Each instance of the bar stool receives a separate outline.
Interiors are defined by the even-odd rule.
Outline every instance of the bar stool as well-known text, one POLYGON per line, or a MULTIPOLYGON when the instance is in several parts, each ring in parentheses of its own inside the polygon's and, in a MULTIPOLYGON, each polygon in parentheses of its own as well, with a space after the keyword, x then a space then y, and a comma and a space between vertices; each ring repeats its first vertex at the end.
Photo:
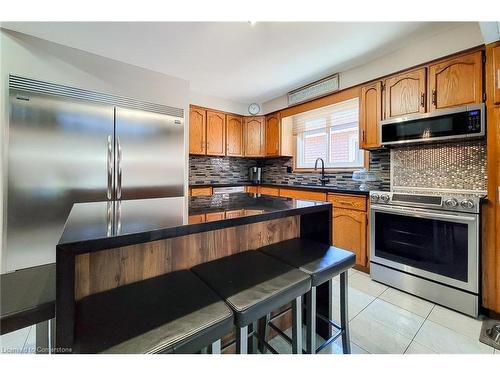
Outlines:
MULTIPOLYGON (((292 326, 292 352, 302 354, 302 315, 301 296, 311 288, 311 278, 305 273, 273 258, 256 251, 247 251, 195 266, 191 270, 195 273, 219 294, 233 310, 234 318, 234 323, 237 328, 236 343, 236 353, 244 354, 248 353, 249 325, 277 309, 291 302, 293 319, 292 326)), ((267 342, 263 342, 273 353, 277 353, 267 342)), ((254 331, 250 336, 253 340, 254 331)))
MULTIPOLYGON (((347 291, 348 283, 348 271, 355 263, 355 255, 351 252, 325 244, 319 243, 311 240, 296 238, 260 248, 260 251, 276 258, 310 275, 312 287, 305 295, 306 301, 306 352, 310 354, 318 353, 341 335, 342 339, 343 353, 350 354, 350 347, 347 291), (317 313, 316 298, 316 288, 328 281, 328 317, 317 313), (333 321, 333 278, 340 274, 340 326, 333 321), (317 348, 316 343, 316 318, 320 318, 329 325, 329 338, 317 348), (333 331, 334 327, 340 331, 336 335, 333 331)), ((261 334, 266 335, 267 326, 271 323, 270 327, 276 330, 269 317, 261 324, 261 334)), ((280 335, 286 335, 278 329, 280 335)))
POLYGON ((75 323, 73 353, 196 353, 208 346, 210 353, 221 353, 221 337, 231 333, 233 326, 232 311, 208 286, 189 270, 182 270, 123 286, 107 291, 88 296, 77 302, 75 309, 75 323))

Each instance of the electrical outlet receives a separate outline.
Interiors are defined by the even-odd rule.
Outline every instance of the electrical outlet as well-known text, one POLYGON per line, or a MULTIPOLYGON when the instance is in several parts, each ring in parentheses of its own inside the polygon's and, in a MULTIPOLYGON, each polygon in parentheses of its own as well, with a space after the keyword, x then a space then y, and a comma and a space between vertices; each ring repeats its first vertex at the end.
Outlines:
POLYGON ((287 170, 286 168, 287 173, 292 173, 293 171, 292 167, 291 166, 287 166, 287 170))

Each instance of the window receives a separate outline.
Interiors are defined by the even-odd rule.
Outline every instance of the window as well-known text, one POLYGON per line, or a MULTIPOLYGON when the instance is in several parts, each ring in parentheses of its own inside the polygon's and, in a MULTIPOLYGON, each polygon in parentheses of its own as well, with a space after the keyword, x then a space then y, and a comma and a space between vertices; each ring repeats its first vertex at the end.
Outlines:
POLYGON ((296 158, 295 162, 296 168, 314 168, 314 164, 317 158, 322 158, 325 162, 325 168, 335 169, 340 168, 358 168, 364 165, 363 151, 359 149, 359 98, 349 100, 303 113, 293 116, 293 132, 296 139, 296 158))

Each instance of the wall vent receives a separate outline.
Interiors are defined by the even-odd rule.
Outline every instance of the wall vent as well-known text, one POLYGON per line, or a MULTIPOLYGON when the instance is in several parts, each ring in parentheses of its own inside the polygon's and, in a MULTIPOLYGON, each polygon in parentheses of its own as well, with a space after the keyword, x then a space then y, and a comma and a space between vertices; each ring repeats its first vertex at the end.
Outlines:
POLYGON ((326 95, 339 90, 339 74, 337 73, 292 91, 287 94, 288 100, 288 106, 295 105, 316 98, 326 95))

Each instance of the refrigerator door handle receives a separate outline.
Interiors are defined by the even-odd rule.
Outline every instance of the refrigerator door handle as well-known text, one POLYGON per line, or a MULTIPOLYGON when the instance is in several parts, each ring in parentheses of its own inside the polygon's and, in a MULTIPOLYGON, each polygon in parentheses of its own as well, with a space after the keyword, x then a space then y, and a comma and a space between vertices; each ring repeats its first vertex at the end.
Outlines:
POLYGON ((117 146, 118 150, 117 163, 117 199, 121 199, 122 187, 122 165, 121 167, 122 159, 122 148, 120 143, 120 139, 121 138, 117 137, 117 146))
POLYGON ((107 198, 109 201, 112 197, 112 185, 113 173, 113 169, 112 162, 113 164, 112 147, 112 136, 108 134, 107 141, 107 198))

